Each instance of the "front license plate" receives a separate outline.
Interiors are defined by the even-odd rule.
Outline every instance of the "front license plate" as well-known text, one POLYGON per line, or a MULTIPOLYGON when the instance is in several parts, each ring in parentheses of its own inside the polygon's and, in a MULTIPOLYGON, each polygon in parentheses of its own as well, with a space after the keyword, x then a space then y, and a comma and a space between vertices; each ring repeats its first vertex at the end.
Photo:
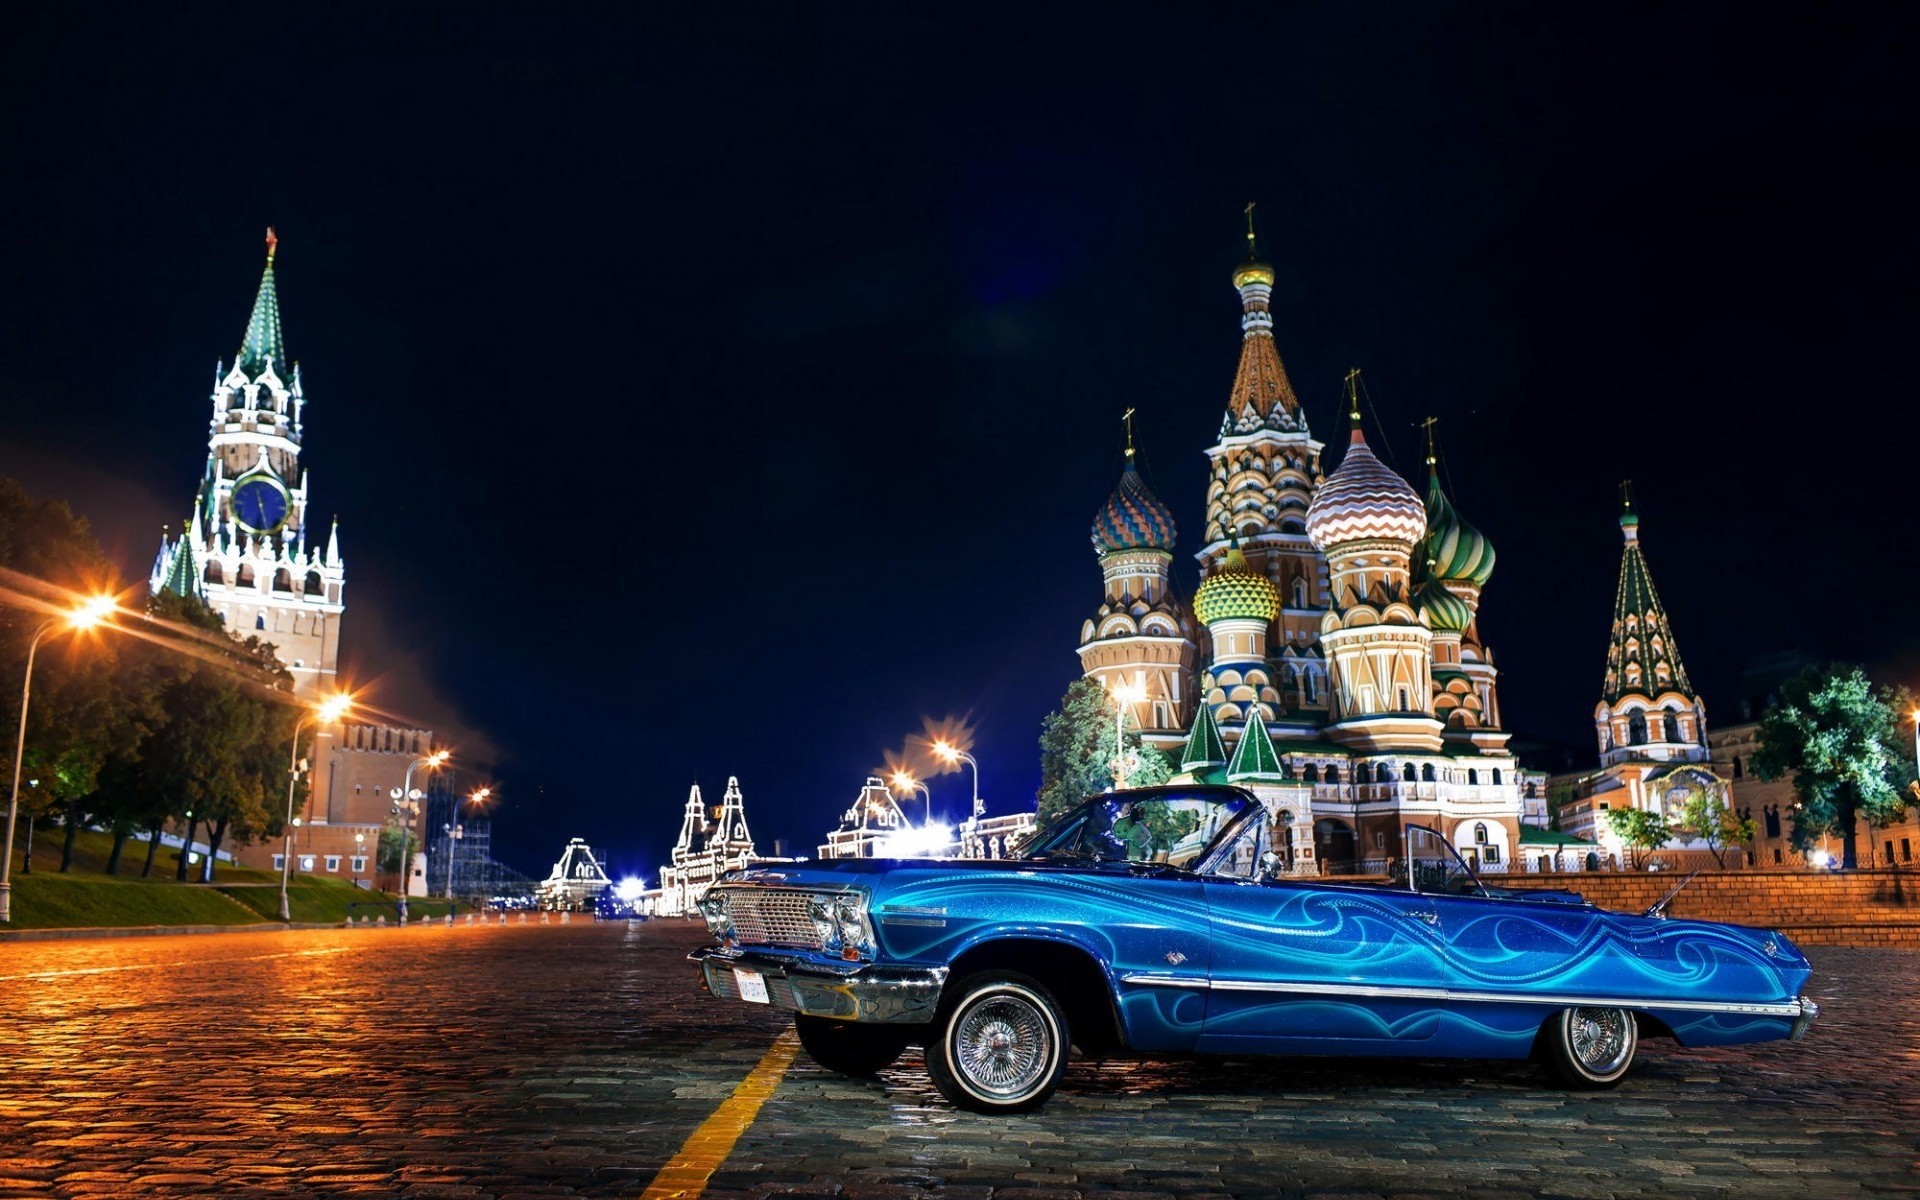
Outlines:
POLYGON ((771 1003, 764 978, 760 972, 742 967, 733 967, 738 990, 742 999, 751 1002, 763 1004, 771 1003))

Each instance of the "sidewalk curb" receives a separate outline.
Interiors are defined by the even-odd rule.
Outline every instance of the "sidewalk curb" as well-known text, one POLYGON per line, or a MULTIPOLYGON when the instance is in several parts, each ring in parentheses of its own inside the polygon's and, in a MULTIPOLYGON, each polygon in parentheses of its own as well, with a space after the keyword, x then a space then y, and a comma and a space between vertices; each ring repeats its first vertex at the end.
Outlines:
MULTIPOLYGON (((313 923, 274 922, 228 925, 133 926, 129 927, 70 927, 42 929, 0 930, 0 944, 17 941, 67 940, 91 938, 112 938, 198 934, 251 933, 308 930, 342 930, 348 927, 342 922, 313 923)), ((428 924, 431 920, 411 921, 410 928, 428 924)), ((354 929, 375 928, 355 924, 354 929)), ((389 928, 405 928, 396 924, 389 928)))

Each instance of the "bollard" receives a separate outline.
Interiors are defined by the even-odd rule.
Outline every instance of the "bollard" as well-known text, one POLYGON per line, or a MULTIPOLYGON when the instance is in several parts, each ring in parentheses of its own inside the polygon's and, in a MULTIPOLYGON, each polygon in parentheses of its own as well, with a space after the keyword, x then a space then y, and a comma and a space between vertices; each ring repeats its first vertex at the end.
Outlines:
POLYGON ((499 924, 504 926, 509 923, 508 913, 502 912, 499 918, 499 924))
POLYGON ((572 914, 571 911, 562 911, 560 918, 561 924, 570 924, 572 914))
POLYGON ((466 914, 465 923, 470 926, 474 924, 474 914, 470 912, 466 914))
POLYGON ((382 914, 378 917, 377 922, 378 926, 382 927, 386 927, 386 919, 384 914, 382 914))
POLYGON ((528 914, 522 911, 519 915, 519 923, 523 925, 528 924, 528 914))
POLYGON ((455 923, 453 914, 450 911, 446 916, 444 924, 448 927, 452 927, 455 923))

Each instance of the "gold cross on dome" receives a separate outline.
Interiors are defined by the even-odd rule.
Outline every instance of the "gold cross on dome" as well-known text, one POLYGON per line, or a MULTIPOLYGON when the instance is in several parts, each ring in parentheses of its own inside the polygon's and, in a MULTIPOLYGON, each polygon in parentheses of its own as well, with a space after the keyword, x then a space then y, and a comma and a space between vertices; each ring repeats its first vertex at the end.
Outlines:
POLYGON ((1130 460, 1135 454, 1132 420, 1137 410, 1132 406, 1124 411, 1123 416, 1126 432, 1126 455, 1130 460))

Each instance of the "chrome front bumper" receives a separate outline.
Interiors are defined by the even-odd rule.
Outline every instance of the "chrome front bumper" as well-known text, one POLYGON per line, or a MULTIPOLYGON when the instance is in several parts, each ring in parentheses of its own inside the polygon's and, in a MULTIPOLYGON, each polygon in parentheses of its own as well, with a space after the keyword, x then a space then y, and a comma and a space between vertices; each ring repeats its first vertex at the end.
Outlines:
POLYGON ((1789 1036, 1791 1040, 1799 1040, 1804 1036, 1813 1021, 1819 1014, 1819 1006, 1810 999, 1802 997, 1796 1000, 1800 1011, 1794 1022, 1789 1036))
POLYGON ((767 952, 730 951, 720 947, 703 947, 692 952, 688 959, 701 965, 707 989, 718 998, 743 1000, 740 970, 758 974, 765 988, 767 1002, 772 1006, 815 1016, 874 1023, 915 1024, 932 1022, 948 972, 946 967, 915 968, 860 964, 824 964, 801 957, 767 952))

